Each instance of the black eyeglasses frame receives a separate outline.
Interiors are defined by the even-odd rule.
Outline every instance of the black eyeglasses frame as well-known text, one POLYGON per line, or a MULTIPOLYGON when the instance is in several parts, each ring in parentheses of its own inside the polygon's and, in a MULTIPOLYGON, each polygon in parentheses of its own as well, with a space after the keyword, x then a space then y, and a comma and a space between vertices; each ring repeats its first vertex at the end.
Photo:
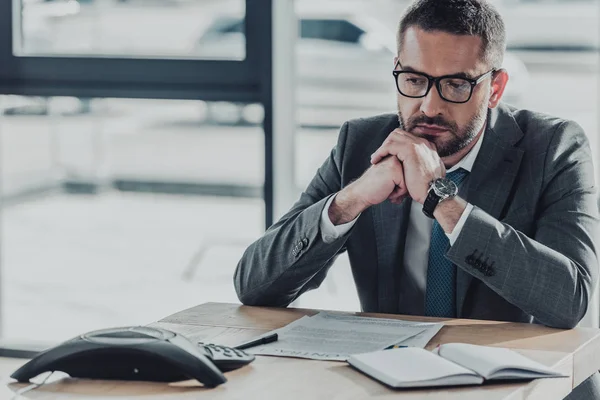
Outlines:
POLYGON ((494 68, 483 74, 475 78, 469 78, 459 74, 446 75, 438 77, 433 77, 422 72, 398 70, 398 67, 403 68, 398 60, 393 71, 392 72, 398 92, 402 95, 409 98, 425 98, 428 94, 435 83, 438 93, 443 100, 451 103, 462 104, 469 102, 473 94, 475 87, 489 76, 493 75, 498 70, 494 68), (468 82, 471 85, 469 97, 464 101, 457 102, 445 98, 442 93, 440 82, 444 79, 449 79, 447 78, 462 79, 468 82), (399 87, 398 80, 399 75, 404 73, 409 73, 422 76, 428 80, 428 86, 424 95, 420 96, 410 96, 402 93, 399 87))

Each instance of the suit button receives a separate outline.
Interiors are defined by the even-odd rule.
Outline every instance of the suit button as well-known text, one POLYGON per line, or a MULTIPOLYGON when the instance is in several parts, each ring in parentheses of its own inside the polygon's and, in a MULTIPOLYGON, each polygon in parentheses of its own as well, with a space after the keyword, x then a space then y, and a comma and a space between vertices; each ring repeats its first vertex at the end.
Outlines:
POLYGON ((302 250, 304 247, 305 246, 303 241, 301 240, 297 242, 297 245, 296 245, 299 250, 302 250))
POLYGON ((304 238, 302 241, 302 242, 304 246, 304 248, 308 247, 309 241, 307 238, 304 238))
POLYGON ((487 266, 486 271, 486 276, 490 277, 495 275, 495 269, 493 268, 494 262, 491 263, 491 264, 487 266))
POLYGON ((476 263, 478 250, 474 250, 472 254, 468 255, 465 259, 466 263, 471 266, 474 267, 476 267, 476 263))

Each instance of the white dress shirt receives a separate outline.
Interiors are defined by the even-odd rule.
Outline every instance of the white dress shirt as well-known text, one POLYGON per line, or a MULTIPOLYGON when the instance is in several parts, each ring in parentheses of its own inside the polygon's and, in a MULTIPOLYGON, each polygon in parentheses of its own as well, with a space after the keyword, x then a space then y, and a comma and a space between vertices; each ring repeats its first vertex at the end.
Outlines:
MULTIPOLYGON (((411 276, 419 288, 424 291, 426 287, 426 283, 429 248, 433 223, 433 219, 428 218, 422 211, 422 204, 413 201, 411 207, 404 252, 404 263, 407 274, 411 276)), ((320 226, 322 239, 326 243, 331 243, 348 232, 352 228, 358 217, 352 221, 341 225, 335 226, 331 221, 328 214, 329 208, 335 197, 334 194, 328 201, 321 215, 320 226)), ((461 168, 471 173, 473 166, 482 144, 485 128, 477 142, 468 154, 447 172, 451 172, 461 168)), ((450 246, 454 244, 474 206, 468 203, 453 231, 445 234, 449 237, 450 246)))

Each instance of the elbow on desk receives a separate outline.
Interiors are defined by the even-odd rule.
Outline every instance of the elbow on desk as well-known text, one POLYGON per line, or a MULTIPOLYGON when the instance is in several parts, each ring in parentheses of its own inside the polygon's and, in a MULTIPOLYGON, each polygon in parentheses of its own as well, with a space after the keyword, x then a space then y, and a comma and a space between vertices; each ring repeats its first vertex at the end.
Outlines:
POLYGON ((284 308, 288 304, 282 305, 277 303, 273 301, 266 295, 265 291, 257 290, 249 290, 240 285, 237 279, 235 281, 235 288, 238 298, 243 305, 250 306, 278 307, 283 306, 284 308))
MULTIPOLYGON (((585 294, 583 295, 577 296, 573 299, 572 308, 571 306, 572 312, 566 315, 565 314, 560 322, 560 326, 556 328, 571 329, 575 328, 579 324, 586 314, 588 310, 590 304, 590 300, 593 295, 593 289, 590 290, 584 290, 585 294)), ((594 287, 595 285, 591 286, 594 287)))
POLYGON ((243 305, 250 306, 260 306, 265 304, 261 304, 260 299, 259 297, 249 295, 248 293, 241 291, 239 291, 236 286, 236 292, 239 300, 243 305))
POLYGON ((277 307, 287 307, 291 301, 282 301, 280 297, 269 292, 269 284, 261 286, 252 286, 247 279, 244 279, 242 274, 238 274, 236 270, 234 277, 234 285, 237 296, 239 300, 243 305, 252 306, 277 307))
POLYGON ((253 292, 251 288, 249 273, 243 264, 244 260, 242 259, 239 263, 234 273, 233 280, 234 287, 238 298, 242 304, 247 305, 255 305, 255 296, 252 296, 253 292))
POLYGON ((558 329, 572 329, 576 327, 584 316, 573 316, 565 316, 561 318, 555 318, 548 320, 539 319, 538 322, 548 327, 558 329))
POLYGON ((261 305, 260 296, 257 296, 257 293, 253 291, 249 288, 247 283, 243 281, 243 280, 240 276, 237 272, 234 276, 234 285, 237 296, 240 302, 244 305, 252 306, 256 306, 261 305))
POLYGON ((558 329, 571 329, 575 328, 582 318, 578 317, 570 316, 566 316, 562 317, 555 317, 551 319, 538 319, 538 322, 548 327, 558 329))
POLYGON ((564 308, 569 311, 562 313, 554 328, 571 329, 577 327, 588 311, 597 312, 597 307, 589 307, 595 300, 594 294, 598 284, 598 274, 595 266, 599 264, 596 257, 589 265, 593 266, 589 268, 583 268, 579 264, 573 263, 573 268, 578 271, 578 278, 572 288, 570 299, 570 307, 564 308))
POLYGON ((262 286, 253 286, 236 271, 234 278, 234 285, 238 299, 243 305, 252 306, 275 307, 287 307, 294 298, 288 298, 278 293, 274 293, 269 290, 271 288, 271 284, 266 284, 262 286))
POLYGON ((569 306, 563 308, 562 312, 543 315, 536 317, 537 322, 549 327, 559 329, 571 329, 576 328, 587 312, 591 293, 584 289, 585 294, 579 293, 574 295, 569 306))
POLYGON ((263 281, 258 275, 260 272, 255 269, 257 268, 251 268, 245 255, 238 264, 234 274, 233 281, 235 290, 238 298, 243 305, 254 306, 277 306, 268 300, 267 291, 269 285, 265 285, 263 281))
POLYGON ((277 247, 268 241, 260 240, 250 245, 245 251, 238 263, 233 276, 233 283, 238 298, 242 304, 250 306, 281 307, 287 307, 297 296, 297 290, 288 287, 290 282, 282 278, 289 266, 286 261, 279 258, 277 247))

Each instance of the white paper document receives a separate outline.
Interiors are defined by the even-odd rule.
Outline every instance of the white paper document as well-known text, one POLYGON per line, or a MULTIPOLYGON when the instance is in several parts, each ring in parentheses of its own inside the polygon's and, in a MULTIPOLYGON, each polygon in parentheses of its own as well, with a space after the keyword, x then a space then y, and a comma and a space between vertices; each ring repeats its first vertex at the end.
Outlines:
POLYGON ((306 316, 284 327, 273 332, 278 332, 278 341, 246 350, 248 352, 258 355, 284 356, 322 360, 345 361, 350 355, 380 350, 396 344, 420 347, 424 347, 427 343, 441 328, 442 324, 423 323, 389 319, 360 317, 322 312, 312 317, 306 316))
POLYGON ((360 317, 349 315, 343 315, 324 312, 323 311, 311 318, 323 318, 329 320, 345 321, 363 324, 384 324, 389 325, 391 321, 392 327, 399 328, 407 327, 412 328, 423 328, 422 332, 393 344, 403 346, 425 348, 431 339, 440 331, 444 324, 436 323, 431 323, 408 321, 392 319, 388 319, 365 317, 360 317))

